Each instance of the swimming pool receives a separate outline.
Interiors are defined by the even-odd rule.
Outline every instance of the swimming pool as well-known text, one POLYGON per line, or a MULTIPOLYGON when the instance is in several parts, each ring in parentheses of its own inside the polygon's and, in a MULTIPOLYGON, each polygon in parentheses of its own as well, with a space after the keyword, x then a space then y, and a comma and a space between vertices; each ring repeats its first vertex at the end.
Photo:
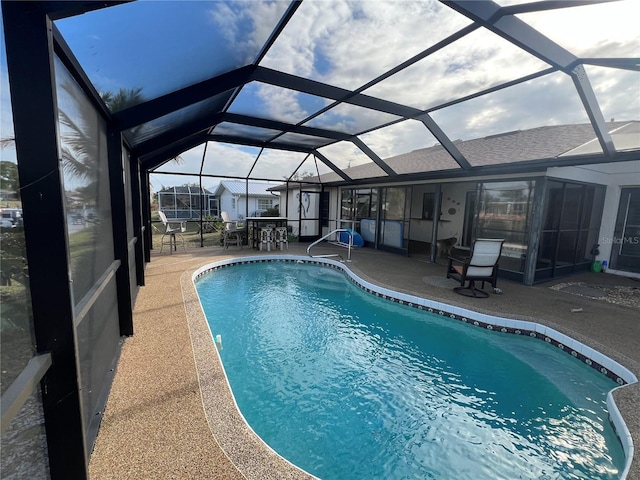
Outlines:
POLYGON ((355 286, 341 272, 296 264, 279 262, 228 268, 199 278, 197 286, 214 335, 221 333, 224 347, 220 353, 239 408, 253 429, 279 453, 306 470, 323 478, 452 478, 565 478, 573 478, 572 470, 589 478, 617 478, 625 456, 608 422, 605 404, 606 391, 617 385, 560 350, 527 337, 532 333, 523 328, 520 336, 487 331, 486 324, 474 321, 481 329, 445 318, 442 309, 430 317, 401 295, 394 298, 415 308, 411 308, 377 298, 355 286), (311 314, 320 312, 327 325, 310 322, 311 314), (303 350, 308 339, 321 354, 303 350), (374 313, 363 316, 357 303, 362 303, 374 313), (541 356, 551 358, 550 363, 540 363, 541 356), (539 445, 532 441, 537 435, 542 441, 539 445), (455 464, 456 474, 446 469, 455 464))

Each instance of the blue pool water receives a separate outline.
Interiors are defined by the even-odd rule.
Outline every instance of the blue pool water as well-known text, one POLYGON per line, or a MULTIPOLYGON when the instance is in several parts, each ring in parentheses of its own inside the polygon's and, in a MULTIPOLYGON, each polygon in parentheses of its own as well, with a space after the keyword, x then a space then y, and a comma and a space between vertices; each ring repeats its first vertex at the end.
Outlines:
POLYGON ((195 283, 213 335, 222 335, 221 357, 237 404, 251 427, 273 449, 299 467, 323 479, 616 479, 624 464, 624 452, 607 419, 606 393, 617 384, 584 364, 539 340, 482 329, 375 297, 352 284, 342 272, 316 265, 277 262, 239 265, 214 271, 195 283))

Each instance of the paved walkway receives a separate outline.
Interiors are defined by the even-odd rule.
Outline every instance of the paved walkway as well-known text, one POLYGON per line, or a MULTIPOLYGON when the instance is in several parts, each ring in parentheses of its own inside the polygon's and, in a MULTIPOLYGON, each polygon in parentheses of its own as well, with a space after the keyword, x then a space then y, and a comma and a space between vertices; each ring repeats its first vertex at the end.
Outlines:
MULTIPOLYGON (((256 250, 213 247, 170 255, 154 255, 146 270, 146 286, 140 289, 134 310, 134 335, 125 341, 107 406, 91 459, 89 471, 91 479, 253 479, 309 478, 257 442, 236 411, 210 338, 202 330, 204 323, 190 287, 190 272, 207 263, 233 257, 260 254, 256 250)), ((625 287, 633 300, 640 292, 640 282, 613 275, 585 273, 551 283, 530 287, 503 280, 498 281, 503 293, 484 299, 469 299, 453 293, 451 281, 445 279, 445 266, 429 264, 425 258, 400 256, 367 249, 355 250, 349 268, 364 279, 382 286, 481 312, 543 323, 594 348, 622 364, 640 378, 640 316, 635 308, 581 295, 594 286, 625 287), (588 289, 549 288, 563 282, 583 286, 588 289)), ((635 384, 616 391, 615 397, 636 445, 636 456, 629 479, 640 480, 638 449, 640 445, 640 386, 635 384)), ((291 244, 288 253, 305 255, 306 245, 291 244)))

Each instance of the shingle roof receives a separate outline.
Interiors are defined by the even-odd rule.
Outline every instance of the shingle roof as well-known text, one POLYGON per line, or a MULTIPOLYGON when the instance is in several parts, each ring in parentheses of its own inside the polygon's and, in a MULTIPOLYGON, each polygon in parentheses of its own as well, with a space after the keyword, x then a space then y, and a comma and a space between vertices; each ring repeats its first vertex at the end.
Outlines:
MULTIPOLYGON (((521 130, 466 141, 456 140, 454 144, 473 166, 481 166, 516 163, 525 161, 557 158, 570 151, 581 147, 597 138, 590 123, 569 125, 546 126, 520 131, 521 130)), ((459 166, 441 145, 415 150, 407 153, 384 159, 385 163, 400 175, 405 174, 446 170, 460 170, 459 166)), ((345 173, 355 180, 380 177, 380 169, 375 163, 364 164, 345 169, 345 173)), ((610 131, 618 130, 626 136, 636 134, 633 142, 636 146, 640 143, 638 139, 640 122, 612 122, 607 124, 610 131)), ((322 183, 340 181, 341 177, 332 172, 321 176, 322 183)), ((595 141, 595 145, 599 150, 599 144, 595 141)), ((591 153, 595 153, 590 145, 591 153)))

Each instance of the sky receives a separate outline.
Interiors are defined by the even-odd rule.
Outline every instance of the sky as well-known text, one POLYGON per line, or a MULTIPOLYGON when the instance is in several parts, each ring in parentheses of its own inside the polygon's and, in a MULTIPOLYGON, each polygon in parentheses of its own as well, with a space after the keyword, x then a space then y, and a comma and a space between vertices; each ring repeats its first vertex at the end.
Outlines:
MULTIPOLYGON (((145 97, 152 98, 255 61, 269 35, 288 6, 288 1, 138 1, 55 22, 99 92, 142 86, 145 97)), ((259 65, 347 89, 366 87, 372 80, 470 24, 469 20, 438 1, 393 1, 305 0, 265 55, 259 65)), ((363 91, 362 93, 424 110, 549 67, 544 62, 488 31, 481 28, 363 91)), ((432 116, 451 140, 475 138, 545 125, 589 122, 570 76, 556 73, 432 112, 432 116)), ((640 58, 640 31, 637 27, 640 5, 637 0, 620 1, 519 15, 519 19, 548 36, 577 57, 640 58)), ((255 82, 246 85, 228 111, 236 113, 255 113, 264 118, 297 123, 331 103, 328 99, 255 82)), ((586 71, 606 120, 640 120, 640 72, 586 65, 586 71)), ((359 136, 379 157, 385 158, 436 144, 436 140, 420 122, 409 120, 359 136)), ((304 125, 356 134, 397 119, 391 115, 344 104, 312 119, 304 125)), ((209 144, 205 170, 221 175, 247 175, 260 150, 223 144, 209 144)), ((251 175, 283 178, 299 165, 300 155, 265 150, 251 175)), ((318 149, 339 167, 371 161, 349 142, 318 149)), ((10 132, 6 82, 6 60, 2 51, 0 87, 1 133, 10 132)), ((204 147, 183 154, 180 169, 199 173, 204 147)), ((162 177, 163 186, 185 183, 185 177, 162 177)), ((524 1, 499 0, 500 5, 518 4, 524 1)), ((308 172, 316 165, 304 165, 308 172)))

